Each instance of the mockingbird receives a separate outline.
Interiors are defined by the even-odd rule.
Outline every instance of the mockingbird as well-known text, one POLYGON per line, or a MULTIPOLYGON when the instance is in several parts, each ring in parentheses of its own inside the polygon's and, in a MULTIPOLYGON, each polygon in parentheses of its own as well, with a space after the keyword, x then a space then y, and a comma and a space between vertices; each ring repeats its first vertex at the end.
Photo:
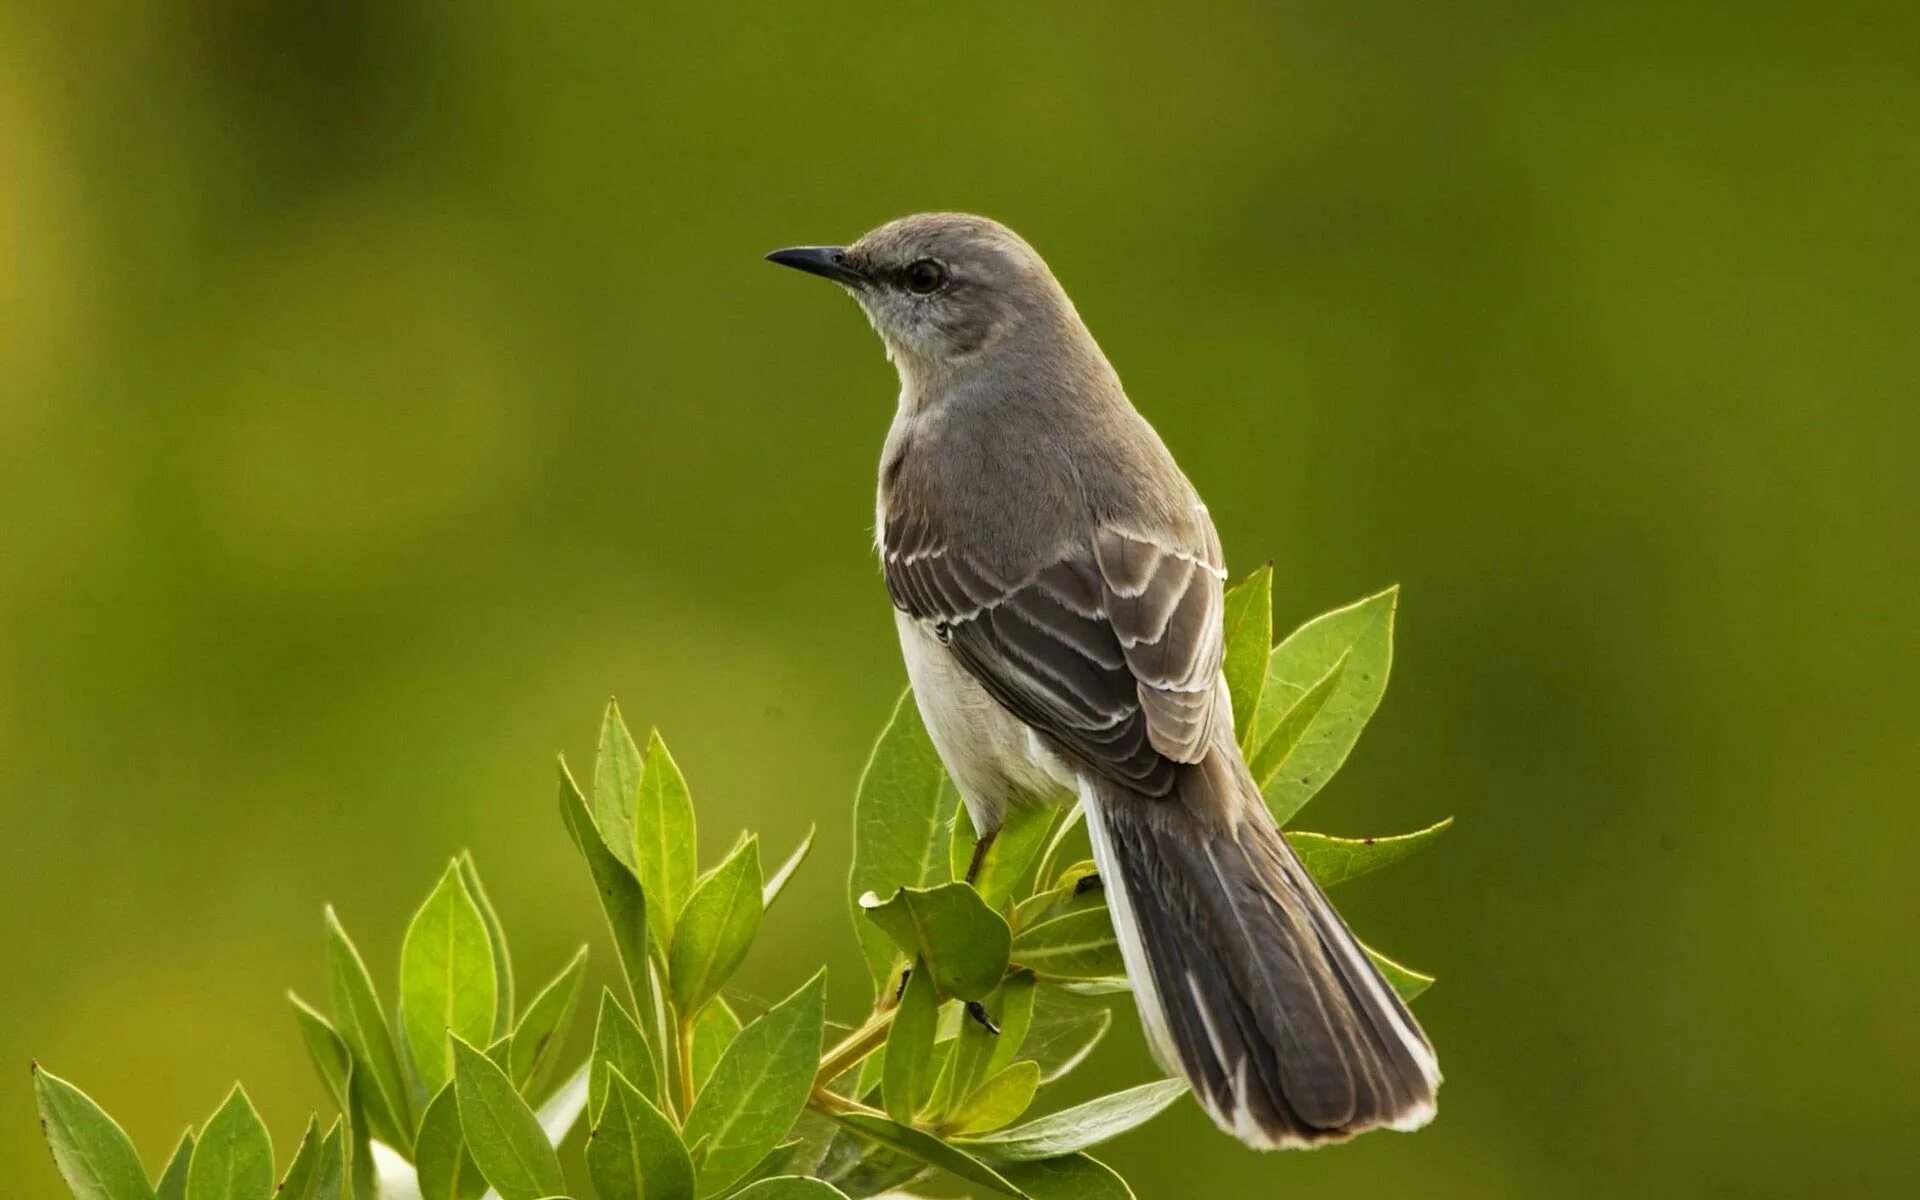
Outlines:
POLYGON ((1157 1059, 1184 1074, 1213 1120, 1251 1146, 1276 1149, 1339 1141, 1375 1126, 1413 1130, 1430 1120, 1440 1076, 1431 1045, 1279 834, 1236 744, 1222 664, 1222 550, 1207 510, 1152 427, 1134 410, 1113 370, 1047 266, 1021 238, 992 220, 961 214, 920 214, 888 223, 846 247, 801 247, 771 252, 769 260, 841 283, 865 311, 898 371, 902 390, 880 464, 876 533, 908 675, 924 722, 981 835, 991 838, 1009 804, 1077 793, 1138 1007, 1157 1059))

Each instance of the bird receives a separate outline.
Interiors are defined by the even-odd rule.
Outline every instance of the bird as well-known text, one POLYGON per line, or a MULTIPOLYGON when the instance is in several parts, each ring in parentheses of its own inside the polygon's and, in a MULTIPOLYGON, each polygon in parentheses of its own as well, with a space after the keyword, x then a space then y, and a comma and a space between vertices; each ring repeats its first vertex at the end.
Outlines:
POLYGON ((1412 1131, 1431 1120, 1441 1076, 1431 1043, 1279 833, 1236 743, 1230 697, 1222 674, 1224 554, 1209 511, 1159 435, 1131 403, 1118 376, 1053 273, 1027 241, 992 219, 961 213, 920 213, 888 222, 848 244, 776 249, 766 259, 838 283, 866 314, 897 371, 901 391, 879 463, 875 536, 909 682, 925 727, 980 836, 975 865, 1011 806, 1050 796, 1078 799, 1148 1045, 1163 1068, 1181 1074, 1214 1123, 1259 1149, 1319 1147, 1376 1127, 1412 1131))

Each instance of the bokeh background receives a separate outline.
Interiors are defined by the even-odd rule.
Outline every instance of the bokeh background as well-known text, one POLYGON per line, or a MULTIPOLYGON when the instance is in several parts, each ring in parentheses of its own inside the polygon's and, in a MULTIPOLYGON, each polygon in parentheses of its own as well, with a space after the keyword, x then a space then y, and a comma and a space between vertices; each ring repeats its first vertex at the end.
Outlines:
MULTIPOLYGON (((1351 763, 1301 820, 1336 833, 1392 833, 1456 813, 1442 847, 1339 898, 1367 938, 1441 978, 1419 1007, 1449 1074, 1437 1125, 1309 1156, 1259 1157, 1220 1137, 1188 1106, 1110 1149, 1142 1195, 1525 1196, 1894 1194, 1920 1119, 1915 918, 1920 417, 1920 8, 1892 3, 842 5, 181 2, 0 7, 0 1063, 0 1167, 9 1197, 58 1194, 33 1118, 29 1055, 93 1091, 155 1160, 243 1077, 286 1150, 319 1096, 281 991, 323 996, 320 906, 334 901, 385 981, 407 916, 451 851, 472 847, 512 933, 524 988, 602 933, 551 800, 552 753, 587 757, 605 696, 665 731, 695 789, 709 857, 749 825, 779 854, 816 821, 821 842, 741 976, 749 992, 775 996, 827 961, 835 1015, 853 1017, 863 991, 842 899, 852 785, 903 677, 870 545, 872 471, 896 386, 864 321, 829 288, 758 261, 774 245, 843 239, 908 210, 963 207, 1004 218, 1040 247, 1214 509, 1236 573, 1273 558, 1282 627, 1400 580, 1400 650, 1386 704, 1351 763)), ((1151 1070, 1129 1015, 1086 1084, 1137 1082, 1151 1070)))

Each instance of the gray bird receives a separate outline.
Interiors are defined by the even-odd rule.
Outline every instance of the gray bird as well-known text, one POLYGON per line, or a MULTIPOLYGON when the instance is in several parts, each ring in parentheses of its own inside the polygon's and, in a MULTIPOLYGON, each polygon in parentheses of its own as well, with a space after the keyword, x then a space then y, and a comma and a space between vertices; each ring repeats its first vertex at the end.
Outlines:
POLYGON ((1250 1146, 1311 1147, 1379 1126, 1409 1131, 1432 1118, 1440 1075, 1431 1045, 1280 835, 1238 749, 1222 667, 1222 549, 1207 509, 1154 430, 1131 405, 1117 376, 1042 258, 1004 225, 973 215, 925 213, 888 223, 849 246, 785 248, 768 259, 841 283, 865 311, 898 371, 902 392, 880 464, 876 533, 908 675, 924 722, 983 839, 991 839, 1010 804, 1077 794, 1145 1030, 1162 1066, 1183 1073, 1212 1119, 1250 1146))

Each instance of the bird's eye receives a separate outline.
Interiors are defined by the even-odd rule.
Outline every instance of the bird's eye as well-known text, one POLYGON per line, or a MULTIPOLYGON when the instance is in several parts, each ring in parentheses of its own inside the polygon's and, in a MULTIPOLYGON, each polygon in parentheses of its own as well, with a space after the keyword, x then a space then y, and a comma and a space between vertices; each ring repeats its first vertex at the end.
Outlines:
POLYGON ((939 263, 931 259, 920 259, 909 265, 904 274, 905 285, 909 291, 919 295, 928 295, 940 289, 947 280, 947 272, 939 263))

